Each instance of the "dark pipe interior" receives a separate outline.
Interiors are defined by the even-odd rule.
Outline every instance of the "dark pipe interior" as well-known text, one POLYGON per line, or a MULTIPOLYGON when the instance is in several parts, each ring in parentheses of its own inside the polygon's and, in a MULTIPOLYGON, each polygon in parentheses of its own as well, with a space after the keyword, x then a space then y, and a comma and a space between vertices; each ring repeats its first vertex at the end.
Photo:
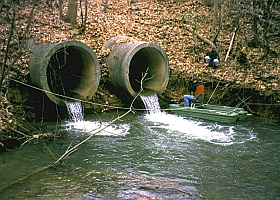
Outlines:
POLYGON ((131 87, 137 94, 141 88, 141 81, 145 74, 147 73, 142 83, 143 91, 141 94, 142 96, 146 96, 154 94, 162 90, 162 86, 166 78, 166 71, 167 65, 166 61, 160 51, 154 48, 150 47, 146 47, 141 49, 134 54, 130 62, 129 69, 129 79, 131 87))
POLYGON ((135 54, 131 60, 129 68, 129 79, 131 86, 134 91, 139 92, 141 88, 141 80, 150 65, 150 59, 146 52, 144 50, 140 50, 135 54))
POLYGON ((72 97, 71 91, 77 87, 80 81, 82 75, 83 69, 83 65, 84 65, 81 52, 73 47, 69 46, 69 47, 62 48, 55 52, 50 59, 48 65, 47 72, 47 76, 48 84, 50 88, 51 92, 72 97))

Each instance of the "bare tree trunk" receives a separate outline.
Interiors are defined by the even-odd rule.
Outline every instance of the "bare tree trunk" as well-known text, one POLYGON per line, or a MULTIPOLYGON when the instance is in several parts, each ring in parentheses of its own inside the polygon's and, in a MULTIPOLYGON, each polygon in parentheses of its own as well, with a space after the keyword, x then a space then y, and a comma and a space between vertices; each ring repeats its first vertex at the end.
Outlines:
POLYGON ((104 2, 104 6, 103 11, 105 14, 107 12, 107 8, 109 0, 105 0, 104 2))
POLYGON ((264 27, 263 38, 264 42, 263 46, 264 50, 264 54, 263 58, 266 58, 269 53, 272 53, 270 47, 269 40, 267 36, 268 31, 269 33, 270 27, 270 23, 269 23, 271 16, 271 12, 272 8, 274 5, 275 1, 273 0, 267 0, 266 3, 264 1, 263 4, 264 10, 263 8, 264 14, 264 19, 265 19, 264 23, 264 27))
POLYGON ((65 20, 63 21, 68 22, 72 24, 77 24, 77 0, 69 0, 68 3, 68 8, 65 18, 65 20))
POLYGON ((215 30, 217 25, 218 11, 218 0, 214 0, 214 4, 213 11, 214 11, 212 25, 212 30, 215 30))
POLYGON ((252 27, 253 31, 254 35, 253 33, 253 38, 250 42, 250 46, 255 47, 259 47, 260 42, 259 41, 258 36, 259 34, 257 26, 258 28, 258 20, 259 18, 257 14, 256 15, 257 5, 257 0, 252 0, 253 10, 253 23, 252 27))
POLYGON ((83 25, 84 29, 86 29, 86 25, 87 19, 88 13, 87 15, 88 11, 88 0, 85 0, 85 16, 83 21, 83 25))
MULTIPOLYGON (((219 8, 220 11, 219 16, 219 23, 215 36, 213 40, 213 42, 217 47, 216 43, 218 42, 218 38, 223 24, 222 21, 223 23, 224 13, 224 4, 223 6, 221 1, 219 5, 220 10, 219 8)), ((213 28, 214 30, 214 27, 213 28)))
POLYGON ((205 6, 212 7, 213 5, 213 0, 204 0, 204 4, 205 6))
POLYGON ((0 7, 0 12, 2 12, 2 9, 5 1, 3 0, 2 1, 0 7))
POLYGON ((84 20, 83 13, 82 4, 82 0, 79 0, 80 9, 80 13, 82 22, 82 25, 84 20))
POLYGON ((30 24, 32 19, 33 19, 33 15, 36 5, 36 0, 33 0, 33 4, 28 20, 27 25, 22 38, 23 38, 20 43, 17 57, 12 61, 12 63, 7 66, 7 61, 8 51, 10 44, 11 38, 12 38, 15 21, 15 10, 13 5, 13 19, 11 26, 11 31, 8 40, 7 48, 5 54, 5 59, 3 64, 1 80, 0 81, 0 87, 1 89, 2 85, 4 79, 9 73, 11 69, 23 53, 23 49, 25 45, 27 33, 28 33, 30 24))
POLYGON ((84 32, 86 28, 87 16, 88 4, 88 0, 85 0, 85 12, 83 17, 82 2, 82 0, 80 0, 81 15, 82 21, 81 32, 84 32))
POLYGON ((64 20, 63 12, 62 5, 62 0, 59 0, 59 11, 60 19, 63 20, 64 20))
POLYGON ((2 73, 0 83, 0 88, 2 88, 2 84, 5 77, 6 70, 7 64, 8 55, 11 39, 14 31, 15 23, 15 7, 16 6, 12 5, 12 10, 13 12, 12 17, 11 28, 7 43, 6 52, 5 50, 5 55, 2 68, 1 69, 2 73))

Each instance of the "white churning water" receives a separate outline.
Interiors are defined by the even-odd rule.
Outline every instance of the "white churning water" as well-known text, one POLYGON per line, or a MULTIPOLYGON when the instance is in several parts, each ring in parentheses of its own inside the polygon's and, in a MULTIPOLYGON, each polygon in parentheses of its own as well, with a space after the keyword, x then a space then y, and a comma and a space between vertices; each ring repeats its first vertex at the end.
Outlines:
MULTIPOLYGON (((240 137, 234 131, 232 126, 218 126, 220 125, 202 126, 203 122, 191 120, 177 115, 165 113, 166 112, 161 112, 159 103, 157 95, 150 96, 140 96, 145 106, 147 111, 147 116, 146 114, 144 118, 153 123, 152 129, 164 129, 168 130, 172 132, 179 132, 186 137, 193 139, 203 140, 208 142, 225 146, 237 143, 241 143, 239 140, 240 137)), ((250 134, 249 133, 248 137, 242 138, 242 142, 243 141, 254 139, 254 135, 250 134)))
POLYGON ((71 114, 72 120, 74 122, 67 122, 66 126, 68 130, 74 130, 72 129, 80 130, 83 132, 91 132, 95 130, 102 130, 98 132, 97 135, 107 135, 118 136, 122 136, 126 135, 129 131, 130 126, 127 124, 115 125, 108 122, 92 121, 85 121, 83 116, 83 112, 82 105, 80 101, 75 101, 77 102, 65 102, 66 105, 69 113, 70 116, 71 114), (103 127, 107 127, 103 129, 103 127))
POLYGON ((84 121, 84 119, 82 109, 82 105, 80 101, 75 101, 77 102, 65 102, 66 105, 69 113, 71 116, 73 121, 76 122, 84 121))
POLYGON ((155 93, 154 95, 148 96, 140 96, 143 102, 148 113, 151 114, 160 113, 161 111, 160 112, 160 107, 157 95, 155 93))

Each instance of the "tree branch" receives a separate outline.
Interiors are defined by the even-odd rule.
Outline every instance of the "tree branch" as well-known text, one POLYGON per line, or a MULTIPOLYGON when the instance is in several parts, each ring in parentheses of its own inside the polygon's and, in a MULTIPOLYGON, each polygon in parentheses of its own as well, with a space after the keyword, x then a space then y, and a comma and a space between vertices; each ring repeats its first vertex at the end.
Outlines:
POLYGON ((13 185, 17 184, 31 177, 32 176, 37 174, 48 169, 61 163, 62 160, 66 159, 69 155, 78 150, 79 145, 80 146, 89 140, 98 133, 99 133, 104 130, 111 125, 111 124, 124 117, 131 112, 134 113, 133 109, 133 105, 134 101, 138 98, 143 91, 143 84, 146 79, 145 79, 148 74, 147 71, 149 70, 147 69, 143 76, 143 77, 141 80, 141 88, 140 90, 134 98, 132 102, 131 103, 129 110, 125 112, 125 113, 114 119, 107 125, 103 127, 101 126, 101 122, 99 127, 86 133, 90 134, 87 138, 75 145, 76 146, 71 147, 73 143, 77 138, 76 138, 72 141, 63 155, 62 155, 54 162, 53 163, 39 169, 23 177, 22 177, 15 181, 1 188, 0 187, 0 192, 12 186, 13 185))

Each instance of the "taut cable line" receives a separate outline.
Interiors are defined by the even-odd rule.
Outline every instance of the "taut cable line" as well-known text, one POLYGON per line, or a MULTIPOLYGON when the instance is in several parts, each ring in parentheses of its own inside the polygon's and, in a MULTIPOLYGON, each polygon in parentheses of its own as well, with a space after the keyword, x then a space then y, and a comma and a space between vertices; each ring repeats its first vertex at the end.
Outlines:
MULTIPOLYGON (((71 97, 69 97, 64 95, 53 93, 54 92, 44 90, 35 86, 33 86, 15 79, 11 78, 7 78, 9 79, 21 84, 22 84, 28 87, 41 91, 48 93, 50 93, 60 97, 65 98, 76 101, 81 101, 82 103, 86 103, 88 104, 101 106, 110 108, 115 109, 131 110, 131 106, 130 108, 126 107, 114 106, 106 105, 98 103, 95 103, 90 101, 82 100, 71 97)), ((251 105, 269 105, 280 106, 279 102, 278 104, 260 103, 249 102, 246 104, 251 105)), ((133 108, 133 110, 138 111, 144 111, 147 109, 139 109, 133 108)), ((167 109, 160 109, 164 111, 175 110, 179 110, 177 109, 171 109, 165 108, 167 109)), ((214 91, 211 96, 213 96, 213 94, 215 91, 214 89, 214 91)), ((217 89, 217 86, 216 87, 217 89)))
POLYGON ((83 103, 87 103, 89 104, 101 106, 113 108, 118 109, 125 109, 129 110, 129 108, 123 107, 114 106, 106 105, 98 103, 96 103, 88 101, 75 98, 59 94, 46 90, 40 88, 20 81, 12 78, 9 78, 9 79, 26 86, 43 92, 52 94, 62 98, 64 98, 75 101, 79 101, 83 103))

